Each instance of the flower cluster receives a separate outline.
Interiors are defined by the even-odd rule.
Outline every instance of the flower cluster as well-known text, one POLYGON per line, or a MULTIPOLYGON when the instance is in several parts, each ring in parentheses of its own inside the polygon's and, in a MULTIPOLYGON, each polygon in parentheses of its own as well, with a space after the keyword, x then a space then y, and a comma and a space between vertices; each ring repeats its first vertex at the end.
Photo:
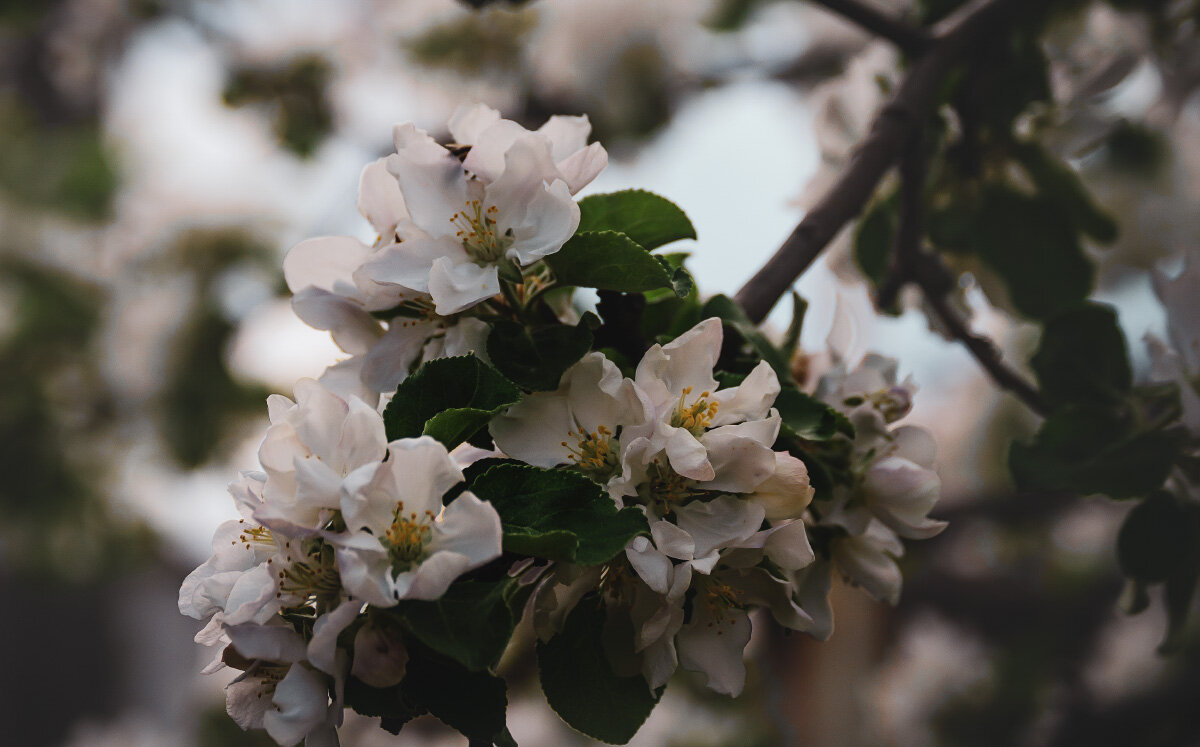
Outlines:
POLYGON ((901 538, 926 539, 944 526, 926 517, 939 493, 932 439, 917 427, 892 427, 908 410, 913 387, 895 384, 895 364, 870 356, 857 370, 827 375, 816 395, 803 392, 777 366, 782 357, 722 298, 702 304, 684 267, 652 250, 695 233, 683 212, 660 196, 634 191, 571 199, 607 162, 584 117, 554 117, 534 132, 477 105, 462 108, 449 123, 453 143, 443 146, 409 124, 395 128, 396 153, 365 168, 358 206, 380 235, 372 247, 345 237, 312 239, 293 247, 284 264, 297 315, 316 328, 329 330, 349 358, 295 387, 295 399, 269 398, 270 425, 259 449, 261 471, 244 473, 230 488, 242 518, 217 529, 211 558, 186 578, 180 591, 180 611, 208 622, 196 640, 221 647, 210 672, 228 665, 242 671, 227 690, 229 714, 244 728, 264 728, 279 744, 335 744, 344 707, 368 711, 394 732, 414 716, 430 712, 474 741, 513 744, 503 721, 505 684, 494 673, 518 620, 529 613, 536 629, 543 690, 557 713, 578 730, 613 743, 630 739, 678 668, 700 672, 710 689, 736 697, 745 684, 744 654, 756 609, 783 626, 825 639, 833 629, 827 598, 832 567, 879 599, 897 602, 901 538), (597 694, 623 690, 624 710, 594 714, 597 694), (577 286, 601 291, 597 314, 571 302, 577 286), (809 479, 810 468, 826 476, 819 491, 809 479), (586 660, 589 678, 570 676, 586 660))

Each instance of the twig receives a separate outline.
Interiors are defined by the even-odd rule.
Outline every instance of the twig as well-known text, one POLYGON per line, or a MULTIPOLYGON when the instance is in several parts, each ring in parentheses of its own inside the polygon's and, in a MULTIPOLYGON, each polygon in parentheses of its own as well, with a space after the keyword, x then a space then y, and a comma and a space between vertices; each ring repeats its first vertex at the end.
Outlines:
POLYGON ((875 35, 890 41, 906 53, 915 55, 922 51, 929 42, 929 37, 924 29, 910 24, 860 0, 813 0, 814 3, 827 9, 856 24, 875 35))
MULTIPOLYGON (((940 288, 932 286, 929 271, 917 272, 915 279, 921 287, 931 308, 953 338, 962 342, 997 385, 1011 392, 1036 413, 1044 417, 1049 414, 1049 410, 1038 391, 1019 374, 1005 364, 998 349, 988 338, 973 333, 962 318, 948 303, 944 283, 940 288)), ((926 257, 929 263, 938 262, 933 257, 926 257)), ((939 262, 942 271, 949 273, 939 262)))
POLYGON ((910 137, 900 162, 901 190, 901 209, 895 244, 887 276, 879 286, 876 299, 877 306, 881 309, 891 308, 903 286, 912 279, 909 269, 917 267, 922 233, 922 219, 926 166, 923 148, 924 127, 916 127, 910 137))
POLYGON ((934 26, 927 51, 914 63, 892 98, 879 114, 842 177, 797 226, 781 247, 735 296, 753 322, 760 322, 796 279, 802 274, 846 223, 859 214, 881 178, 899 156, 912 130, 934 103, 941 83, 953 66, 976 39, 1001 32, 1008 16, 1030 0, 975 0, 934 26))

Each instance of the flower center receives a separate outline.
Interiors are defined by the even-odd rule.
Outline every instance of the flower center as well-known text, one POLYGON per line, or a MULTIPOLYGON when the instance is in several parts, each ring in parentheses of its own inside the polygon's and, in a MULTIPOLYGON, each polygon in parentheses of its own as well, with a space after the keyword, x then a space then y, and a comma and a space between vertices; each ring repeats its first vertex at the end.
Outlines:
POLYGON ((495 206, 483 207, 481 200, 471 200, 466 203, 464 210, 455 213, 450 220, 459 230, 455 234, 472 260, 481 266, 494 263, 503 258, 505 252, 513 243, 512 231, 499 232, 496 219, 498 210, 495 206))
POLYGON ((698 438, 711 423, 719 408, 719 402, 707 400, 713 395, 708 391, 702 392, 690 405, 686 404, 687 397, 691 394, 693 388, 689 386, 683 389, 671 418, 670 425, 687 430, 698 438))
POLYGON ((560 443, 569 451, 567 459, 588 475, 601 481, 607 480, 619 467, 619 458, 612 444, 612 431, 600 424, 595 431, 588 433, 581 428, 577 431, 571 431, 568 435, 577 440, 576 445, 572 447, 566 440, 560 443))
POLYGON ((648 481, 637 488, 637 493, 645 504, 656 506, 660 515, 664 516, 672 512, 674 506, 684 503, 698 494, 692 481, 676 472, 669 466, 656 459, 649 466, 647 473, 648 481))
MULTIPOLYGON (((726 613, 731 609, 742 607, 739 598, 740 592, 728 585, 710 576, 696 576, 694 583, 697 594, 693 603, 703 605, 709 619, 708 627, 721 626, 725 621, 726 613)), ((718 630, 718 635, 723 631, 718 630)))
POLYGON ((237 541, 232 544, 242 543, 246 549, 259 549, 272 551, 277 549, 277 544, 270 530, 261 526, 247 525, 243 518, 238 522, 244 526, 237 541))
POLYGON ((878 411, 887 423, 892 423, 903 417, 910 411, 912 404, 911 396, 905 388, 898 386, 891 386, 866 395, 853 395, 842 400, 847 407, 857 407, 866 403, 878 411))
POLYGON ((382 540, 388 551, 393 569, 398 573, 408 571, 424 557, 424 545, 431 539, 432 533, 430 526, 435 517, 432 511, 426 510, 423 516, 415 512, 405 514, 403 500, 397 503, 392 523, 386 531, 382 540))
MULTIPOLYGON (((310 541, 305 551, 299 551, 290 541, 285 544, 282 567, 276 571, 277 583, 277 598, 290 597, 302 605, 314 599, 319 602, 336 596, 341 588, 340 576, 335 565, 333 549, 319 541, 310 541)), ((275 557, 267 560, 269 565, 274 565, 275 557)))

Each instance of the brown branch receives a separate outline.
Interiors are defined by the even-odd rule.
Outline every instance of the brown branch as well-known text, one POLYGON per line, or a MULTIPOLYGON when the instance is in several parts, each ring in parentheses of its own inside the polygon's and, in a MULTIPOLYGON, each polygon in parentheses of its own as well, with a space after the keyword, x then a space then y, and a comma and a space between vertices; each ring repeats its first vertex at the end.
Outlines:
POLYGON ((895 306, 898 294, 905 284, 911 280, 909 268, 917 267, 921 248, 923 202, 926 173, 926 164, 923 143, 924 127, 916 127, 912 134, 902 156, 899 169, 901 178, 901 201, 899 223, 888 274, 878 288, 875 304, 882 310, 895 306))
POLYGON ((1035 387, 1025 380, 1023 376, 1005 364, 1000 353, 991 340, 972 332, 965 321, 950 305, 947 299, 948 285, 953 283, 953 278, 939 260, 932 256, 922 254, 922 266, 912 277, 922 289, 929 306, 952 337, 964 345, 997 385, 1015 395, 1034 412, 1044 417, 1048 415, 1049 409, 1035 387))
POLYGON ((811 0, 816 4, 856 24, 872 34, 890 41, 906 53, 914 55, 923 51, 929 42, 929 36, 923 28, 911 25, 861 0, 811 0))
POLYGON ((899 156, 912 130, 934 105, 941 82, 977 39, 1001 33, 1010 16, 1031 0, 974 0, 933 27, 929 48, 911 67, 895 93, 876 118, 869 134, 861 143, 842 177, 797 226, 781 247, 736 294, 736 299, 753 321, 760 322, 791 285, 810 265, 845 224, 859 214, 881 178, 899 156))

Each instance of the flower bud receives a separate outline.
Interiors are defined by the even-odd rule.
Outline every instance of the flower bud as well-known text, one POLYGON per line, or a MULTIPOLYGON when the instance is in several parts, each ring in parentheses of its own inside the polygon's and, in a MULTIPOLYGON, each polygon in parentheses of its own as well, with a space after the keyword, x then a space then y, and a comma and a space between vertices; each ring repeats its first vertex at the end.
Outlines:
POLYGON ((810 483, 807 468, 803 461, 785 452, 775 452, 776 461, 774 474, 758 485, 753 494, 748 499, 761 505, 765 511, 765 518, 771 521, 798 518, 811 501, 815 492, 810 483))

